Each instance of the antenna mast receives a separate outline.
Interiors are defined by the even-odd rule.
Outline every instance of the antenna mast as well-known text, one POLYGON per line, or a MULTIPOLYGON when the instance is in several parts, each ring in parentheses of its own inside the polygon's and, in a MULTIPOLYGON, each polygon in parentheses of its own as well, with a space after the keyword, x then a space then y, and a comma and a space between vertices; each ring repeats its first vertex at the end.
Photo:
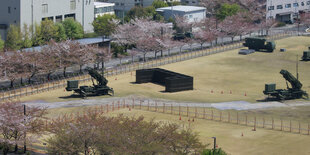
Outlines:
POLYGON ((298 66, 298 54, 296 57, 296 68, 297 80, 299 80, 298 66))

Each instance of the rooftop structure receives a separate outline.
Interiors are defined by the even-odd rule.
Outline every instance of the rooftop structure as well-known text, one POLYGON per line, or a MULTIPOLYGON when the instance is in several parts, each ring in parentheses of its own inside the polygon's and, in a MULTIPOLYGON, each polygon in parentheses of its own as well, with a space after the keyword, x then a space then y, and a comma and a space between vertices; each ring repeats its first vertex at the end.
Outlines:
POLYGON ((187 18, 189 22, 198 21, 204 19, 206 16, 206 8, 202 7, 192 6, 187 6, 179 5, 177 6, 165 7, 156 9, 157 12, 164 16, 165 20, 167 20, 170 18, 176 19, 174 18, 177 16, 181 16, 187 18))

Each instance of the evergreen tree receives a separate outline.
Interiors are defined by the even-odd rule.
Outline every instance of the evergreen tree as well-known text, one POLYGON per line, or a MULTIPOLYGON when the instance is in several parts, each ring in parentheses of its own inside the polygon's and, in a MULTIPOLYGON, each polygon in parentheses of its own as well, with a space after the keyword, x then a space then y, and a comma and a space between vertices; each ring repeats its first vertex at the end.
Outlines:
POLYGON ((56 40, 57 42, 66 40, 67 38, 66 32, 64 27, 63 24, 59 23, 56 23, 55 25, 58 33, 56 34, 58 34, 56 38, 56 40))
POLYGON ((156 1, 153 1, 152 5, 155 9, 164 7, 168 7, 168 4, 164 1, 158 0, 154 0, 156 1))
POLYGON ((118 24, 111 21, 117 17, 115 15, 105 14, 105 15, 97 17, 93 22, 92 24, 94 28, 94 31, 99 35, 105 36, 109 36, 114 32, 117 25, 118 24))
POLYGON ((3 51, 4 47, 4 43, 5 44, 1 37, 1 34, 0 36, 0 51, 3 51))
POLYGON ((222 4, 218 11, 216 15, 217 19, 222 20, 224 20, 226 17, 236 15, 240 10, 240 6, 237 4, 232 4, 224 3, 226 4, 222 4))
POLYGON ((74 20, 75 19, 69 18, 68 18, 64 20, 62 24, 63 24, 66 34, 69 39, 78 39, 83 38, 83 36, 84 34, 82 25, 74 20))
POLYGON ((38 46, 44 44, 42 33, 41 29, 41 25, 35 24, 34 28, 34 32, 32 37, 32 41, 34 46, 38 46))
POLYGON ((44 43, 48 42, 52 39, 56 39, 58 35, 57 28, 52 20, 48 20, 46 19, 41 22, 41 29, 42 39, 44 42, 44 43))
POLYGON ((22 35, 23 41, 23 47, 26 48, 32 47, 32 43, 33 45, 29 31, 28 25, 26 24, 24 24, 23 29, 23 34, 22 32, 23 37, 22 35))
POLYGON ((7 38, 5 44, 6 48, 16 50, 21 48, 22 46, 22 37, 20 27, 19 25, 10 25, 9 30, 8 28, 7 38))

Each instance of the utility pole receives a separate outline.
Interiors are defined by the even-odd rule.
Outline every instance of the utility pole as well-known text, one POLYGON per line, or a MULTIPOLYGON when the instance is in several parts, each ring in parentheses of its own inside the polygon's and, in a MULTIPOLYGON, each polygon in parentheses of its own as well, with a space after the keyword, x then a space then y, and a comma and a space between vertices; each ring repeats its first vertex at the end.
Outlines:
MULTIPOLYGON (((27 150, 26 145, 26 131, 23 132, 25 132, 24 135, 24 152, 25 154, 27 150)), ((26 123, 26 105, 25 104, 23 105, 24 111, 24 123, 26 123)))
POLYGON ((215 140, 214 141, 213 154, 214 155, 214 153, 216 149, 216 137, 211 137, 215 140))

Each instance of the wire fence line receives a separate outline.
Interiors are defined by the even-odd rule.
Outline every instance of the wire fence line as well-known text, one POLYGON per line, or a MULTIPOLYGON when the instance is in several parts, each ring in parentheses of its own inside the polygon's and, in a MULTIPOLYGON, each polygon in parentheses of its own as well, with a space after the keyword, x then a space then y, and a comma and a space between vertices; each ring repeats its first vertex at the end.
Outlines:
POLYGON ((245 126, 253 127, 254 132, 258 128, 270 129, 271 130, 280 131, 305 135, 310 135, 310 124, 298 121, 288 120, 280 118, 276 118, 268 117, 258 116, 247 114, 241 114, 238 112, 225 111, 217 110, 212 108, 204 107, 199 107, 191 105, 181 106, 176 103, 167 103, 160 101, 153 101, 141 99, 137 99, 133 98, 128 100, 121 100, 116 103, 111 103, 109 111, 114 110, 116 106, 119 107, 119 104, 126 104, 121 107, 127 107, 129 110, 134 109, 145 111, 155 112, 160 113, 166 114, 177 115, 179 120, 193 121, 196 119, 203 119, 210 120, 218 122, 227 123, 245 126))
MULTIPOLYGON (((132 72, 140 69, 144 69, 156 67, 163 65, 174 63, 191 59, 199 57, 206 56, 227 51, 235 49, 241 48, 243 41, 238 41, 229 44, 223 45, 214 46, 209 48, 200 50, 196 50, 180 53, 174 55, 170 55, 156 59, 151 60, 144 62, 137 62, 116 66, 112 68, 107 69, 103 72, 105 77, 112 77, 121 74, 132 72)), ((26 86, 5 91, 3 89, 0 93, 0 102, 3 102, 11 100, 18 100, 22 97, 40 93, 52 90, 66 87, 67 80, 79 80, 79 83, 85 83, 91 81, 91 77, 87 74, 77 74, 70 75, 65 79, 57 79, 52 81, 48 81, 43 83, 26 86)), ((288 32, 280 33, 271 35, 265 38, 272 40, 280 39, 296 35, 296 33, 290 31, 288 32)))

